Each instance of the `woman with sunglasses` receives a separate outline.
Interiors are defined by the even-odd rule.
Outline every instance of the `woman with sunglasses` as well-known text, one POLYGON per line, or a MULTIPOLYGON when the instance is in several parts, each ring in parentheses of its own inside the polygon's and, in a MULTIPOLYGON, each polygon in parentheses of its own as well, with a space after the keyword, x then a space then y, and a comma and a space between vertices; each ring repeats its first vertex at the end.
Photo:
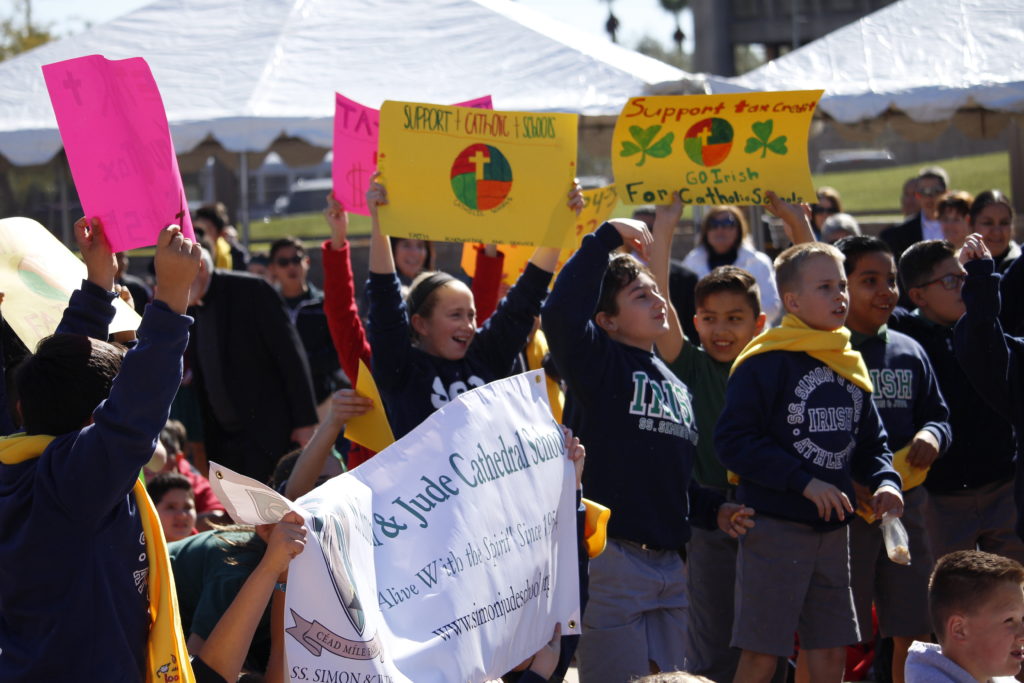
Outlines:
POLYGON ((842 212, 841 198, 837 190, 828 186, 824 186, 817 189, 817 203, 811 205, 815 236, 819 239, 824 227, 826 220, 830 217, 842 212))
POLYGON ((718 266, 733 265, 743 269, 753 275, 759 286, 762 308, 770 324, 776 320, 781 309, 781 301, 776 289, 772 261, 767 255, 755 249, 749 241, 749 229, 741 211, 736 206, 714 206, 706 213, 701 225, 699 244, 686 257, 682 264, 702 278, 718 266))

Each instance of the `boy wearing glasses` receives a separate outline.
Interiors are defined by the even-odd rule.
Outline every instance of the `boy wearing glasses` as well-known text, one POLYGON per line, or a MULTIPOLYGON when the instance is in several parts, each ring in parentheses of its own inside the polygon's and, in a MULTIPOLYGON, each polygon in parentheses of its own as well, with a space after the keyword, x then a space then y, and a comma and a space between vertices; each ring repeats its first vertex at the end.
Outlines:
POLYGON ((286 305, 287 312, 299 335, 309 363, 315 398, 318 405, 323 404, 338 387, 339 363, 331 338, 323 306, 323 293, 308 280, 310 262, 302 241, 293 237, 282 237, 270 245, 268 269, 286 305))
POLYGON ((929 496, 926 519, 934 557, 939 557, 956 550, 979 549, 1024 561, 1024 545, 1014 532, 1016 517, 1013 496, 1014 460, 1015 444, 1010 423, 990 408, 985 399, 973 386, 969 377, 957 361, 953 345, 953 327, 966 310, 960 291, 967 276, 950 243, 942 240, 930 240, 917 243, 905 251, 899 263, 900 280, 917 310, 912 314, 897 310, 890 319, 891 327, 912 337, 923 346, 934 368, 941 391, 949 407, 953 439, 946 453, 933 463, 924 484, 929 496))

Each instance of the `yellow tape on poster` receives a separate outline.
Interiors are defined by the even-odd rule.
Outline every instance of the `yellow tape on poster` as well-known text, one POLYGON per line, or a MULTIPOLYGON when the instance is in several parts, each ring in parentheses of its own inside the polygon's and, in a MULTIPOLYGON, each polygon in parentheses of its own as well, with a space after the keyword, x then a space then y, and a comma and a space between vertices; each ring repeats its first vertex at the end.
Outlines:
MULTIPOLYGON (((3 317, 29 350, 34 352, 41 339, 54 333, 73 292, 87 276, 87 267, 41 224, 29 218, 14 217, 0 220, 0 291, 4 295, 2 307, 3 317)), ((110 333, 136 329, 141 321, 140 316, 122 300, 115 299, 115 317, 109 328, 110 333)))
MULTIPOLYGON (((578 248, 584 236, 594 231, 610 216, 618 201, 614 185, 601 187, 582 191, 587 204, 576 219, 575 229, 567 235, 554 274, 558 273, 564 264, 578 248)), ((500 245, 499 250, 504 256, 502 282, 509 286, 513 285, 525 268, 534 251, 534 247, 507 245, 500 245)), ((469 277, 475 277, 476 251, 477 244, 465 243, 463 250, 461 266, 469 277)))
POLYGON ((378 166, 390 200, 379 212, 382 231, 391 236, 442 241, 496 243, 562 247, 575 218, 566 201, 576 170, 578 116, 570 114, 508 112, 413 103, 386 101, 381 107, 378 166))
POLYGON ((702 205, 750 205, 766 203, 765 191, 771 189, 786 201, 797 203, 814 201, 815 193, 810 173, 807 145, 810 123, 822 91, 767 92, 720 95, 632 97, 620 114, 613 134, 612 163, 620 198, 627 204, 670 204, 673 193, 680 192, 684 203, 702 205))

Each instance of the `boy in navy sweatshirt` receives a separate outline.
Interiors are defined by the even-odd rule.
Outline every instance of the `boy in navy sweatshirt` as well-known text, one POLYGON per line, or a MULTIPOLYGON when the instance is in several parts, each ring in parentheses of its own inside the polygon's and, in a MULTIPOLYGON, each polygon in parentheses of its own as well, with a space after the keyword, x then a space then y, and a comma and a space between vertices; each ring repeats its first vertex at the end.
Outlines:
POLYGON ((736 359, 726 393, 726 404, 715 431, 715 448, 722 463, 739 477, 737 499, 758 511, 758 525, 741 539, 737 568, 736 613, 731 645, 743 649, 735 682, 768 682, 775 671, 776 657, 791 653, 793 631, 799 632, 802 657, 807 657, 812 681, 841 681, 845 660, 844 646, 860 640, 852 600, 847 526, 853 513, 853 478, 871 490, 874 514, 902 514, 901 479, 894 469, 878 413, 871 400, 871 381, 860 355, 851 349, 845 323, 849 299, 842 254, 829 244, 811 243, 790 247, 775 260, 777 286, 787 313, 780 327, 758 335, 736 359))
POLYGON ((924 517, 927 493, 921 485, 931 465, 944 452, 952 439, 947 407, 924 349, 913 338, 887 328, 887 322, 899 299, 896 264, 888 244, 870 235, 844 238, 834 245, 845 255, 844 267, 849 281, 850 308, 846 323, 853 348, 862 354, 874 386, 873 399, 887 433, 889 446, 894 450, 894 466, 903 480, 904 512, 902 520, 908 534, 911 565, 894 564, 885 553, 878 522, 863 501, 869 491, 854 483, 860 504, 850 527, 851 572, 855 606, 862 640, 872 640, 872 601, 877 607, 880 636, 893 639, 892 681, 902 683, 907 652, 914 640, 927 641, 931 628, 928 609, 928 582, 933 563, 924 517))
MULTIPOLYGON (((967 237, 959 258, 968 273, 962 291, 966 312, 955 326, 955 350, 958 361, 977 392, 986 399, 988 409, 1011 422, 1019 439, 1024 438, 1024 339, 1004 332, 1000 293, 1007 293, 1006 281, 1014 270, 1023 271, 1024 260, 1018 259, 1002 277, 996 270, 995 263, 979 234, 967 237)), ((1019 456, 1017 462, 1016 491, 1017 512, 1016 531, 1018 537, 1024 537, 1024 479, 1021 460, 1019 456)))
POLYGON ((151 457, 182 375, 182 359, 192 318, 185 315, 191 283, 200 266, 200 249, 172 226, 161 232, 155 260, 159 289, 157 300, 148 306, 138 331, 138 345, 126 353, 106 341, 113 309, 115 262, 97 219, 90 228, 82 220, 75 225, 76 237, 87 266, 88 279, 74 292, 55 335, 45 338, 17 370, 15 382, 19 412, 27 435, 0 439, 0 611, 0 681, 40 681, 79 680, 123 682, 147 679, 147 642, 150 636, 149 561, 140 507, 133 493, 141 469, 151 457))
POLYGON ((899 262, 900 280, 917 309, 913 314, 894 313, 890 326, 916 339, 927 352, 950 412, 953 439, 946 453, 932 465, 924 484, 929 496, 926 518, 933 553, 936 558, 957 550, 978 549, 1024 561, 1024 544, 1014 531, 1017 520, 1013 485, 1016 444, 1010 421, 999 411, 990 406, 986 395, 990 389, 972 386, 974 378, 960 366, 954 351, 954 326, 965 311, 962 290, 966 276, 951 244, 945 241, 931 240, 916 243, 905 251, 899 262))
POLYGON ((667 331, 666 304, 649 272, 631 256, 621 255, 609 261, 609 254, 626 243, 645 255, 653 237, 640 221, 620 219, 606 223, 583 240, 580 248, 563 268, 543 309, 542 322, 556 366, 567 384, 574 430, 589 450, 583 484, 587 497, 611 508, 607 549, 590 563, 589 603, 583 618, 583 633, 578 652, 582 682, 623 681, 658 670, 669 671, 684 667, 687 615, 685 570, 680 554, 690 535, 690 523, 742 535, 752 524, 750 511, 698 487, 691 479, 697 433, 690 392, 653 353, 653 343, 667 331))

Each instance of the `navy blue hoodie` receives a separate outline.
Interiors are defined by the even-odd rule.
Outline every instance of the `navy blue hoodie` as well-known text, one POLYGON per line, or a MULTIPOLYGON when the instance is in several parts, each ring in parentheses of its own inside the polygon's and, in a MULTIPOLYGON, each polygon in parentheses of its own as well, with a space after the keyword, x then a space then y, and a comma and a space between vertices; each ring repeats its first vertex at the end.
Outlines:
POLYGON ((772 351, 753 356, 734 370, 726 389, 726 405, 715 430, 715 445, 721 463, 740 477, 736 498, 761 514, 808 524, 819 530, 835 529, 853 519, 849 513, 843 521, 820 519, 815 505, 801 493, 814 477, 842 489, 852 503, 856 500, 852 480, 875 490, 885 482, 901 488, 901 479, 892 466, 892 455, 886 443, 886 434, 870 394, 804 352, 772 351))
MULTIPOLYGON (((0 681, 93 681, 138 683, 144 675, 149 627, 146 544, 132 489, 143 465, 151 458, 182 376, 182 359, 192 318, 174 313, 160 301, 149 304, 138 331, 139 344, 127 353, 107 399, 94 410, 92 424, 54 439, 40 457, 14 465, 0 465, 0 681)), ((57 331, 105 339, 114 314, 113 295, 86 281, 73 295, 57 331)))
POLYGON ((610 252, 623 245, 616 228, 607 223, 585 238, 578 252, 565 264, 542 311, 542 324, 555 364, 566 383, 574 406, 571 425, 587 449, 587 463, 583 473, 585 496, 612 509, 607 533, 612 537, 646 544, 658 549, 681 549, 690 538, 690 521, 704 528, 716 528, 716 513, 724 498, 698 486, 691 478, 696 453, 697 429, 689 390, 653 352, 614 341, 593 321, 610 252))
POLYGON ((395 438, 401 438, 437 410, 461 393, 512 374, 514 361, 526 344, 553 275, 529 263, 525 270, 492 315, 477 332, 462 360, 449 360, 426 353, 413 345, 406 303, 402 299, 400 282, 396 274, 370 273, 367 288, 370 304, 368 335, 373 354, 372 372, 382 396, 395 438))
POLYGON ((948 408, 942 395, 933 369, 923 348, 909 336, 883 327, 878 334, 869 336, 851 332, 851 342, 854 349, 860 352, 869 370, 874 388, 872 397, 887 433, 888 444, 893 451, 900 450, 909 444, 918 431, 926 430, 934 435, 939 445, 940 457, 950 445, 952 438, 948 408))
MULTIPOLYGON (((1000 275, 996 273, 991 259, 969 261, 965 267, 968 274, 962 293, 967 312, 955 326, 955 349, 957 358, 975 389, 987 402, 986 408, 1012 423, 1019 441, 1024 437, 1024 338, 1004 334, 1000 318, 1000 275)), ((1017 535, 1024 532, 1024 466, 1021 457, 1017 457, 1016 496, 1018 511, 1017 535)))
POLYGON ((929 492, 943 494, 975 489, 992 483, 1008 481, 1014 474, 1015 439, 1009 421, 989 406, 983 391, 976 389, 968 375, 961 367, 954 351, 953 327, 943 326, 898 308, 890 319, 890 328, 896 329, 914 338, 924 348, 935 371, 941 391, 949 409, 953 440, 945 454, 932 465, 924 485, 929 492))

